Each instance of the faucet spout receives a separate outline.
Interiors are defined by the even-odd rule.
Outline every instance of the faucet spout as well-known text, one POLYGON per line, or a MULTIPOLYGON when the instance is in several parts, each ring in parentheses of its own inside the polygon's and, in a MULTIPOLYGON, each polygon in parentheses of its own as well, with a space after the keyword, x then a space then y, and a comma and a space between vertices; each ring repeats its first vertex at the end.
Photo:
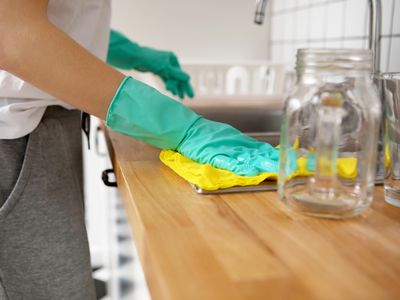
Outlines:
POLYGON ((262 25, 264 21, 265 13, 268 0, 256 0, 256 6, 255 17, 254 22, 259 25, 262 25))
POLYGON ((381 48, 380 39, 381 32, 382 14, 382 5, 381 0, 369 0, 370 17, 369 28, 369 48, 372 52, 374 65, 373 64, 374 73, 380 73, 380 52, 381 48))

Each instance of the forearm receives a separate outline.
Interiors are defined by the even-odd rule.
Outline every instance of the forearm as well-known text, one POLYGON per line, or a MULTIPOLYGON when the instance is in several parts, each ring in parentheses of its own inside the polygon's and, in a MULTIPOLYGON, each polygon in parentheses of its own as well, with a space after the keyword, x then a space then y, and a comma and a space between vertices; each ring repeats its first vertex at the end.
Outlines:
POLYGON ((4 57, 1 62, 1 68, 12 73, 50 94, 82 110, 99 117, 105 119, 108 107, 124 75, 116 71, 91 54, 44 18, 36 19, 28 24, 29 20, 15 27, 9 33, 1 35, 2 50, 4 57))

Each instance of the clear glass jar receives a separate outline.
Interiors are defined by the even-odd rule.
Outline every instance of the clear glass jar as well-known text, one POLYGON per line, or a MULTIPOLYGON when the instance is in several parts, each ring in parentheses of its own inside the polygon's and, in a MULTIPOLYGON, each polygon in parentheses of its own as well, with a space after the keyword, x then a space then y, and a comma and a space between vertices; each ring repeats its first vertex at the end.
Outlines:
POLYGON ((285 101, 282 117, 280 167, 278 183, 280 197, 289 207, 298 212, 319 217, 340 218, 354 216, 367 209, 372 202, 376 164, 376 149, 381 113, 381 104, 372 81, 372 56, 370 50, 352 49, 299 49, 297 53, 297 83, 285 101))

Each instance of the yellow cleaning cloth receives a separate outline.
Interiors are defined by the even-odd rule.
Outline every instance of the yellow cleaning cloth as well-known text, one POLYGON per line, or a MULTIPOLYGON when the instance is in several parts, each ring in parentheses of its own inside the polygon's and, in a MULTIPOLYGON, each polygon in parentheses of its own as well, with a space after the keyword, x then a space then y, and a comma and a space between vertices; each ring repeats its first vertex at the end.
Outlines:
MULTIPOLYGON (((277 180, 277 173, 260 173, 259 175, 250 177, 241 176, 229 171, 216 168, 210 165, 197 163, 189 159, 177 152, 170 150, 162 150, 160 154, 160 160, 179 175, 191 183, 196 185, 205 190, 209 190, 209 191, 228 188, 235 186, 242 186, 257 185, 266 180, 277 180)), ((356 177, 357 163, 356 158, 338 158, 338 173, 343 178, 350 179, 356 177)), ((310 176, 313 172, 308 171, 306 165, 308 161, 304 158, 298 158, 298 169, 293 176, 310 176)))
POLYGON ((259 175, 250 177, 241 176, 226 170, 216 168, 208 164, 200 164, 189 159, 177 152, 170 150, 161 150, 160 157, 161 161, 173 170, 179 175, 191 183, 195 184, 205 190, 214 190, 228 188, 235 186, 240 186, 257 185, 268 178, 277 180, 277 173, 260 173, 259 175))

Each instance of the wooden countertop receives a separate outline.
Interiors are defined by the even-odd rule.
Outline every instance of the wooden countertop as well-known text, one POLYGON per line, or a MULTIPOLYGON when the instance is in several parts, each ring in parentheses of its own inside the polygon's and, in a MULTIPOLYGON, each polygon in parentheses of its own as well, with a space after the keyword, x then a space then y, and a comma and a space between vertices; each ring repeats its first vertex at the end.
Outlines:
POLYGON ((400 299, 400 209, 384 203, 382 187, 377 187, 372 208, 360 216, 352 219, 338 221, 312 218, 297 215, 289 211, 279 200, 276 192, 241 193, 226 195, 197 195, 190 185, 158 160, 159 150, 146 145, 107 129, 108 139, 117 180, 126 208, 141 261, 153 300, 176 300, 295 299, 400 299))

